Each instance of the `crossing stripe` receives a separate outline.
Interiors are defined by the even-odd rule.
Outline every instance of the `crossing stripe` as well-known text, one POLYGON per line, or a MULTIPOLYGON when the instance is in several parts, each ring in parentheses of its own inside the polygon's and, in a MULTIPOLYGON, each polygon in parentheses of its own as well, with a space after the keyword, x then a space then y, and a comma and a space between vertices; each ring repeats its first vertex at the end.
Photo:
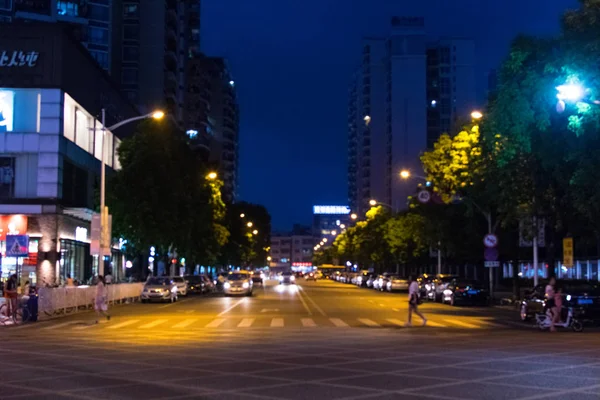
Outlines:
POLYGON ((393 308, 391 309, 395 312, 399 312, 400 310, 397 308, 393 308))
POLYGON ((313 319, 311 318, 302 318, 301 320, 303 327, 317 327, 317 326, 313 319))
POLYGON ((245 318, 236 326, 239 328, 246 328, 251 327, 255 320, 254 318, 245 318))
POLYGON ((108 326, 106 329, 116 329, 134 324, 140 321, 138 320, 129 320, 117 324, 108 326))
POLYGON ((88 323, 84 325, 79 325, 72 328, 74 330, 83 330, 91 328, 96 326, 98 324, 92 323, 88 323))
POLYGON ((479 326, 461 321, 453 319, 454 320, 445 319, 444 321, 460 326, 468 328, 479 328, 479 326))
POLYGON ((271 327, 284 327, 284 322, 283 318, 273 318, 271 322, 271 327))
POLYGON ((434 322, 436 321, 427 320, 427 325, 425 326, 440 327, 448 327, 445 325, 440 323, 434 322))
POLYGON ((54 325, 47 327, 42 328, 42 330, 52 330, 61 328, 66 327, 70 325, 81 323, 84 323, 84 321, 68 321, 70 322, 65 322, 60 324, 54 325))
POLYGON ((195 322, 199 320, 197 319, 188 319, 174 325, 172 328, 174 329, 178 329, 185 328, 191 325, 195 322))
POLYGON ((152 328, 159 325, 164 323, 168 321, 169 320, 164 319, 160 320, 160 319, 143 325, 138 328, 139 329, 145 329, 152 328))
POLYGON ((393 324, 399 326, 404 326, 405 322, 402 321, 398 319, 388 319, 386 320, 393 324))
POLYGON ((474 322, 484 325, 488 327, 495 328, 505 328, 505 326, 500 324, 485 320, 477 320, 474 322))
POLYGON ((218 318, 208 323, 210 324, 206 325, 206 328, 216 328, 218 327, 225 322, 225 319, 219 318, 218 318))
POLYGON ((372 327, 380 327, 380 325, 373 321, 369 319, 362 318, 358 318, 358 321, 365 325, 372 327))
POLYGON ((338 318, 329 318, 330 322, 336 327, 349 327, 349 325, 347 324, 342 320, 338 318))

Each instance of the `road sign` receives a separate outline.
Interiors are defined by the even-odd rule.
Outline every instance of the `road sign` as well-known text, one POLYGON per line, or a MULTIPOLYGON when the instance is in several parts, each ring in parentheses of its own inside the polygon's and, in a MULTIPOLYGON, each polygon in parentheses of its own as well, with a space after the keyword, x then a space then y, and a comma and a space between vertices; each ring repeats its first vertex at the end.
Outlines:
POLYGON ((573 247, 573 239, 571 238, 564 238, 563 241, 563 265, 566 267, 573 267, 574 263, 573 256, 574 258, 573 247))
POLYGON ((497 261, 498 259, 499 254, 497 248, 492 248, 486 248, 484 252, 484 255, 485 261, 497 261))
POLYGON ((488 234, 484 236, 483 242, 485 247, 489 248, 493 248, 497 246, 498 244, 498 239, 496 235, 492 234, 488 234))
POLYGON ((499 261, 485 261, 484 264, 485 267, 488 268, 493 268, 501 266, 499 261))
POLYGON ((425 190, 420 190, 417 196, 419 202, 423 203, 427 203, 430 201, 431 197, 431 195, 429 191, 425 190))
POLYGON ((6 257, 27 257, 29 252, 29 236, 25 235, 6 235, 6 257))

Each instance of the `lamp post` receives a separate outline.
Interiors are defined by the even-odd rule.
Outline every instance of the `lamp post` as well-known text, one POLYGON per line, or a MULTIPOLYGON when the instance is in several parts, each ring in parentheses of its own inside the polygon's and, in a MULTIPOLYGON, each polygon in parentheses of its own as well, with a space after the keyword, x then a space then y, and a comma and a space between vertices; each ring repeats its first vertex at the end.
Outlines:
POLYGON ((152 118, 158 120, 162 119, 164 116, 164 112, 160 111, 154 111, 145 115, 131 118, 121 121, 107 128, 105 124, 106 111, 103 107, 101 111, 102 139, 101 164, 100 203, 101 218, 100 219, 100 230, 101 234, 100 247, 100 252, 98 270, 98 275, 104 275, 104 256, 102 247, 104 235, 108 233, 104 231, 108 222, 108 213, 105 207, 106 173, 105 170, 105 161, 106 143, 105 136, 106 130, 112 131, 128 123, 144 119, 152 118))
POLYGON ((369 205, 373 207, 378 206, 383 206, 388 208, 393 211, 393 207, 390 205, 386 203, 380 202, 374 199, 372 199, 369 201, 369 205))

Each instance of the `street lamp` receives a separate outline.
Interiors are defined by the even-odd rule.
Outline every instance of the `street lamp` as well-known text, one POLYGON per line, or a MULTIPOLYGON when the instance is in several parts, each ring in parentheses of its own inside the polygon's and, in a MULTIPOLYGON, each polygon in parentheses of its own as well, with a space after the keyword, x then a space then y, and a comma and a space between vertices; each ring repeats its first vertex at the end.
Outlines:
POLYGON ((331 235, 334 236, 338 235, 337 234, 337 231, 333 230, 332 232, 331 230, 331 235))
POLYGON ((472 119, 477 120, 481 119, 483 116, 483 115, 480 111, 476 110, 475 110, 471 112, 471 115, 472 119))
POLYGON ((208 174, 206 178, 209 180, 215 180, 217 177, 218 176, 216 172, 213 171, 208 174))
POLYGON ((253 225, 253 223, 252 222, 248 222, 247 225, 247 227, 252 227, 253 225))
POLYGON ((557 96, 558 99, 564 101, 575 102, 579 101, 584 98, 585 93, 585 89, 582 85, 574 83, 569 83, 571 84, 566 84, 557 86, 556 89, 558 91, 557 96))
POLYGON ((272 257, 271 256, 267 256, 267 261, 269 261, 269 263, 272 259, 272 257))
POLYGON ((356 213, 352 213, 350 216, 350 217, 352 220, 356 220, 358 217, 356 213))
POLYGON ((426 177, 420 175, 414 174, 412 174, 409 170, 405 169, 404 169, 400 171, 400 174, 399 174, 402 179, 408 179, 412 177, 418 178, 428 182, 426 177))
POLYGON ((241 213, 240 216, 240 218, 243 218, 241 219, 245 218, 245 214, 243 213, 241 213))
POLYGON ((257 235, 258 233, 258 229, 257 231, 256 229, 252 231, 253 235, 257 235))
POLYGON ((372 198, 369 202, 369 203, 371 206, 375 206, 377 205, 377 201, 373 199, 372 198))
POLYGON ((327 238, 323 238, 322 242, 326 243, 328 240, 327 238))
POLYGON ((368 115, 367 115, 363 118, 365 122, 366 127, 367 126, 369 125, 371 121, 371 117, 368 115))
POLYGON ((341 224, 340 227, 341 229, 345 229, 346 227, 346 225, 345 224, 341 224))
MULTIPOLYGON (((105 127, 106 119, 106 108, 101 108, 102 142, 101 161, 100 206, 101 213, 100 224, 101 239, 104 233, 105 226, 108 222, 108 216, 105 207, 106 176, 105 167, 105 151, 106 143, 105 136, 106 130, 111 131, 115 130, 128 123, 144 119, 152 118, 158 120, 162 119, 165 115, 163 111, 157 110, 144 115, 130 118, 119 122, 109 127, 105 127)), ((101 250, 101 256, 99 257, 98 274, 100 275, 104 275, 104 266, 103 257, 104 255, 101 250)))

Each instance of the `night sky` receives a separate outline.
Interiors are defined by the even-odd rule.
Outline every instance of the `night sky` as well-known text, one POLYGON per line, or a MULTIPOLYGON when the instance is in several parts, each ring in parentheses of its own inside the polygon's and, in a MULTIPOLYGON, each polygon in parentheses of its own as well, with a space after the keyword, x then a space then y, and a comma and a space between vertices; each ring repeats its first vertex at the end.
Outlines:
POLYGON ((497 67, 507 54, 510 42, 517 33, 546 35, 556 33, 559 28, 559 16, 565 9, 577 7, 577 0, 395 0, 202 0, 202 50, 209 55, 226 57, 235 80, 241 112, 240 143, 240 199, 265 205, 272 215, 274 230, 290 230, 293 223, 311 224, 313 204, 347 204, 346 156, 347 146, 347 92, 353 69, 359 65, 362 47, 360 41, 363 36, 384 36, 389 32, 391 16, 424 16, 427 34, 434 39, 439 36, 476 37, 477 85, 480 102, 484 104, 488 71, 497 67))

